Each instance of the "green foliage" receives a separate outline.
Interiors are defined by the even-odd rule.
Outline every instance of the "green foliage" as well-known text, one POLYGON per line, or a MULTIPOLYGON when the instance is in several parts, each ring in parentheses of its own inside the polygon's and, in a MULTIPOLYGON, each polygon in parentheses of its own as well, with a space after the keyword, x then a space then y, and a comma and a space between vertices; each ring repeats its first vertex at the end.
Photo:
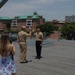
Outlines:
POLYGON ((54 30, 54 25, 49 23, 45 23, 44 25, 40 25, 38 26, 41 30, 43 32, 47 32, 52 33, 54 30))
POLYGON ((5 30, 5 32, 10 33, 18 33, 20 31, 18 30, 7 30, 9 29, 5 30))
POLYGON ((11 27, 10 23, 7 23, 6 26, 7 29, 10 29, 11 27))
POLYGON ((58 26, 54 26, 55 31, 58 31, 59 29, 59 27, 58 26))
POLYGON ((11 33, 18 33, 20 31, 18 30, 11 30, 11 33))
POLYGON ((43 25, 36 26, 40 28, 40 29, 44 34, 44 36, 45 38, 49 36, 53 33, 55 29, 54 25, 48 22, 43 25))
POLYGON ((62 37, 70 40, 75 39, 75 23, 69 23, 71 24, 67 24, 61 27, 61 31, 62 35, 61 34, 62 37))

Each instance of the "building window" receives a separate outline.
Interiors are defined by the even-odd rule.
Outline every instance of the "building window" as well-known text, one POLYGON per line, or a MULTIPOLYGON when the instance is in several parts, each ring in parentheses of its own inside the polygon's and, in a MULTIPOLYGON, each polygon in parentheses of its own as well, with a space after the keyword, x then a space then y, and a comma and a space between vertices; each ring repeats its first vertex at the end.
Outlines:
POLYGON ((26 26, 30 27, 31 25, 32 27, 32 20, 26 20, 26 26))
POLYGON ((17 25, 17 20, 12 20, 12 27, 16 27, 17 25))

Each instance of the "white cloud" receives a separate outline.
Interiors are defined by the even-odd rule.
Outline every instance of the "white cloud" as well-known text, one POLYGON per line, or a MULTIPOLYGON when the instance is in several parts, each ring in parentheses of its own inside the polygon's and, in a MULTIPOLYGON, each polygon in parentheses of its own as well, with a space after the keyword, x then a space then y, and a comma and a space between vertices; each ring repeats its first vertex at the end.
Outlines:
MULTIPOLYGON (((67 9, 67 6, 65 5, 64 6, 66 6, 65 8, 63 7, 63 5, 62 6, 60 6, 62 4, 62 2, 66 4, 64 1, 69 1, 69 0, 18 0, 18 1, 14 0, 12 1, 12 0, 10 0, 0 9, 0 17, 2 15, 2 16, 9 16, 10 17, 18 16, 18 15, 31 15, 34 11, 37 11, 39 15, 39 14, 45 16, 45 18, 47 18, 47 19, 54 16, 55 19, 55 16, 59 17, 57 15, 60 15, 61 16, 61 11, 63 13, 63 12, 66 12, 67 10, 65 10, 65 9, 67 9), (61 8, 64 8, 64 11, 61 10, 61 8), (57 6, 56 8, 54 4, 56 4, 57 6), (60 2, 61 4, 57 3, 60 2)), ((69 11, 70 11, 70 9, 68 9, 68 12, 70 13, 69 11)), ((72 8, 71 6, 70 7, 72 8)), ((69 5, 68 6, 69 7, 69 5)), ((66 14, 68 14, 66 13, 66 14)), ((72 13, 72 12, 71 12, 72 13)), ((64 14, 65 15, 65 14, 64 14)), ((62 16, 63 16, 63 15, 62 16)))
POLYGON ((7 15, 11 16, 15 15, 22 14, 29 11, 29 12, 34 9, 39 7, 37 6, 33 7, 35 6, 31 4, 19 3, 18 4, 16 3, 12 4, 6 6, 3 6, 3 8, 1 8, 0 15, 5 15, 9 16, 7 15))
POLYGON ((36 3, 39 4, 37 3, 42 4, 51 3, 61 1, 71 1, 69 0, 28 0, 28 2, 34 4, 36 3))
POLYGON ((60 1, 71 1, 69 0, 57 0, 60 1))

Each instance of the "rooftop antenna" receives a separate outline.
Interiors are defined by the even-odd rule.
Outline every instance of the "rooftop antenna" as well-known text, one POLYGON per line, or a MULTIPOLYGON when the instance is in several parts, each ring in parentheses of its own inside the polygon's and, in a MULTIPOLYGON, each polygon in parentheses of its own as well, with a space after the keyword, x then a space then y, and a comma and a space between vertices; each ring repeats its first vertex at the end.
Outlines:
POLYGON ((0 0, 0 8, 1 10, 2 6, 9 0, 0 0))

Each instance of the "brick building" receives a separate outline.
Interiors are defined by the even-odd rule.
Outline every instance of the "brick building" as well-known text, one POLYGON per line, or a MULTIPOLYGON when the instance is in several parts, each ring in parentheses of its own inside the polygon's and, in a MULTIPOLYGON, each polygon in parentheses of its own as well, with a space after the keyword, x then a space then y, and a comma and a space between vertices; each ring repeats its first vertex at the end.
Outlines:
POLYGON ((10 25, 11 28, 9 29, 14 30, 20 30, 21 26, 31 27, 33 29, 37 28, 35 27, 37 26, 45 23, 45 18, 44 20, 43 16, 38 15, 37 12, 34 12, 33 15, 27 16, 16 16, 12 19, 11 19, 8 17, 0 17, 0 30, 2 30, 6 29, 7 22, 8 23, 10 23, 11 27, 10 25))
POLYGON ((0 19, 0 30, 5 30, 6 28, 6 24, 9 23, 11 24, 12 20, 11 18, 7 17, 5 17, 1 16, 0 19))

